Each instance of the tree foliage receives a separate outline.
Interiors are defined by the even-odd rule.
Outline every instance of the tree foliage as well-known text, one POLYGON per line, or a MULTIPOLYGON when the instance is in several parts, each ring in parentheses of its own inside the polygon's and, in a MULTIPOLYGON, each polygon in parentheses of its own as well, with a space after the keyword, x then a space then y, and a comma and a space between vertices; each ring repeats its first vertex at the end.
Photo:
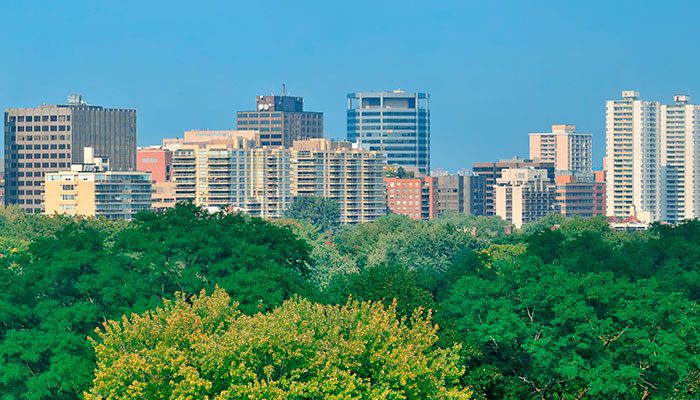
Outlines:
POLYGON ((299 196, 294 198, 292 204, 284 215, 288 218, 309 222, 321 232, 333 232, 337 230, 340 225, 340 218, 341 216, 339 204, 335 200, 328 198, 316 196, 299 196))
POLYGON ((112 227, 108 221, 60 219, 60 227, 54 228, 55 219, 47 217, 36 218, 36 223, 47 223, 49 227, 34 228, 41 233, 21 250, 5 254, 0 275, 0 398, 47 399, 77 399, 92 379, 95 358, 85 339, 102 321, 133 311, 141 311, 153 307, 176 291, 196 293, 205 288, 213 289, 217 284, 232 293, 240 303, 240 310, 247 313, 269 310, 295 294, 308 295, 313 287, 309 280, 309 246, 286 228, 281 228, 267 222, 238 215, 209 214, 191 205, 183 204, 163 214, 144 213, 126 226, 112 227))
POLYGON ((188 298, 181 294, 154 311, 105 323, 94 342, 98 365, 93 387, 85 399, 160 399, 183 398, 240 399, 305 399, 322 398, 345 399, 468 399, 470 391, 459 383, 461 372, 457 345, 447 349, 436 348, 437 328, 422 311, 416 311, 409 321, 397 318, 394 307, 385 307, 379 303, 350 301, 342 306, 323 306, 298 298, 290 300, 271 312, 249 316, 241 314, 224 291, 219 289, 210 295, 188 298))

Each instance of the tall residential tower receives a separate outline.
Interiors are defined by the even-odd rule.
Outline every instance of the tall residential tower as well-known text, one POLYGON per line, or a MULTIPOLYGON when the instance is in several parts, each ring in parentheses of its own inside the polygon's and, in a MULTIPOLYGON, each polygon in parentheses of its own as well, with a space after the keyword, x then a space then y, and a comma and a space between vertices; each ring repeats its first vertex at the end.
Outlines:
POLYGON ((639 100, 639 93, 635 91, 622 91, 622 99, 606 101, 606 169, 607 197, 606 204, 608 216, 622 218, 633 215, 645 223, 663 219, 660 195, 661 186, 660 161, 660 102, 639 100))

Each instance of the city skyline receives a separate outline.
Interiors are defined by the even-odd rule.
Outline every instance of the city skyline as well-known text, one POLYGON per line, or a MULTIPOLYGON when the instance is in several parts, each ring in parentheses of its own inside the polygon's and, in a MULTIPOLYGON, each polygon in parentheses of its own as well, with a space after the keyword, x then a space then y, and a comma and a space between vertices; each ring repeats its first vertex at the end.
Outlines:
POLYGON ((419 3, 383 4, 360 3, 340 13, 335 5, 319 3, 311 16, 295 5, 271 2, 262 10, 251 5, 214 5, 193 9, 175 4, 168 7, 153 3, 139 7, 129 1, 108 8, 93 6, 88 3, 45 4, 40 13, 34 4, 17 4, 5 9, 6 23, 0 28, 13 55, 0 68, 0 106, 6 108, 60 102, 68 92, 82 93, 91 104, 138 109, 139 113, 139 145, 147 145, 190 129, 232 129, 236 111, 249 109, 252 96, 281 92, 281 83, 286 82, 289 94, 304 97, 306 109, 324 112, 326 137, 345 138, 345 95, 351 92, 402 89, 408 91, 423 91, 431 93, 431 167, 454 171, 474 163, 527 154, 527 132, 545 131, 551 124, 567 123, 593 135, 594 168, 600 168, 604 145, 604 102, 626 89, 639 90, 646 99, 664 99, 677 94, 696 94, 700 84, 692 73, 699 56, 687 49, 693 33, 692 17, 699 6, 688 1, 677 7, 631 7, 631 2, 592 2, 585 5, 505 2, 499 5, 440 4, 427 7, 410 7, 419 3), (50 45, 40 45, 58 32, 77 33, 50 45), (675 57, 650 57, 648 48, 661 48, 675 57), (58 12, 76 15, 71 24, 62 24, 58 12), (32 30, 20 24, 32 15, 32 30), (428 30, 407 29, 418 22, 428 30), (284 27, 282 36, 269 26, 284 27), (673 33, 674 41, 663 39, 673 33))

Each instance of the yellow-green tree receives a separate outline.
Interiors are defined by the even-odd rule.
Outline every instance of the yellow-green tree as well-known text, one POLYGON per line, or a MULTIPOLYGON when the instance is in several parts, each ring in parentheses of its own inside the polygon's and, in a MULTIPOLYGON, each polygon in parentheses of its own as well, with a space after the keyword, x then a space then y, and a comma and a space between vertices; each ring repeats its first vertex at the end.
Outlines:
POLYGON ((437 327, 432 323, 430 315, 418 310, 409 320, 397 318, 394 306, 386 307, 380 303, 349 301, 344 306, 325 306, 295 297, 269 313, 249 316, 241 314, 224 291, 218 288, 213 294, 189 298, 179 295, 156 310, 106 323, 93 342, 98 363, 93 386, 85 399, 425 399, 469 399, 471 391, 460 384, 461 370, 458 347, 443 349, 437 347, 437 327))

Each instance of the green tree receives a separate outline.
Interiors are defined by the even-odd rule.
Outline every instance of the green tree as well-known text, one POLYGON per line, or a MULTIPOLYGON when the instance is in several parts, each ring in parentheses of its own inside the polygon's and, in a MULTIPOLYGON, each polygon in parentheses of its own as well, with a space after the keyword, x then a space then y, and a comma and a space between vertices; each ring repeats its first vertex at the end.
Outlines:
POLYGON ((225 289, 235 297, 244 312, 251 313, 270 309, 295 294, 309 295, 314 289, 308 280, 310 272, 310 247, 306 242, 296 236, 290 228, 277 226, 267 221, 238 214, 210 213, 192 204, 184 203, 164 213, 141 213, 132 224, 118 235, 113 248, 115 252, 125 255, 129 264, 142 275, 142 280, 159 290, 160 297, 167 297, 177 291, 196 293, 203 288, 213 289, 217 285, 225 289))
POLYGON ((385 307, 379 303, 349 301, 345 306, 322 306, 295 297, 269 313, 246 316, 240 313, 223 290, 216 290, 213 294, 190 298, 180 295, 157 310, 106 323, 93 342, 98 362, 93 388, 86 395, 86 400, 109 399, 160 399, 183 398, 244 399, 310 399, 319 398, 342 399, 469 399, 470 390, 461 386, 458 379, 462 372, 459 366, 458 346, 447 349, 436 349, 437 327, 419 310, 409 321, 397 318, 394 307, 385 307))
POLYGON ((310 279, 320 289, 325 289, 328 285, 336 276, 345 274, 359 272, 354 258, 348 254, 341 254, 330 232, 321 232, 313 226, 310 222, 292 219, 279 219, 274 221, 278 225, 288 227, 300 238, 310 245, 311 249, 310 258, 311 256, 310 279))
POLYGON ((337 230, 340 225, 340 208, 338 204, 335 200, 328 198, 316 196, 299 196, 294 198, 292 204, 285 214, 286 217, 299 220, 307 221, 314 225, 319 231, 324 232, 328 231, 333 232, 337 230))
POLYGON ((468 360, 466 381, 474 385, 481 397, 491 399, 510 399, 529 398, 552 399, 671 398, 681 392, 690 394, 692 377, 700 370, 699 346, 700 306, 678 294, 663 293, 654 281, 632 283, 622 279, 615 279, 612 273, 571 273, 558 265, 546 264, 535 258, 527 258, 515 263, 499 263, 497 274, 487 270, 462 278, 453 289, 451 296, 442 304, 439 318, 475 356, 468 360))
POLYGON ((114 229, 110 222, 84 219, 62 221, 60 228, 45 236, 36 237, 22 249, 8 251, 0 261, 0 399, 77 399, 88 386, 95 366, 92 352, 85 339, 102 321, 133 311, 137 312, 154 307, 176 290, 194 294, 205 288, 213 288, 218 284, 234 293, 244 312, 253 313, 271 309, 297 293, 310 295, 314 288, 307 280, 309 273, 309 247, 290 230, 259 219, 221 213, 209 214, 192 205, 182 204, 164 213, 143 213, 124 228, 114 229))

